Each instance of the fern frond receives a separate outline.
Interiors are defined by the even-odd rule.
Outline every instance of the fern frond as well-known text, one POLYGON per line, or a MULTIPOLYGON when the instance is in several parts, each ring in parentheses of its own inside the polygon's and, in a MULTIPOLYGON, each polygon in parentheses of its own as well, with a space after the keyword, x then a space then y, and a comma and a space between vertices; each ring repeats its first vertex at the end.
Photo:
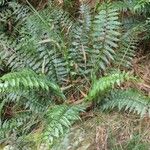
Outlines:
POLYGON ((150 1, 148 0, 138 0, 135 6, 134 7, 134 11, 137 12, 143 13, 145 15, 149 13, 150 13, 149 9, 150 3, 150 1))
MULTIPOLYGON (((20 107, 20 106, 24 107, 25 110, 30 110, 32 112, 37 114, 46 111, 48 107, 54 103, 52 100, 53 99, 49 96, 51 98, 48 98, 48 96, 42 96, 38 93, 37 95, 36 92, 19 91, 15 92, 8 93, 4 94, 2 94, 3 104, 3 107, 2 104, 1 103, 1 108, 2 110, 4 105, 11 104, 15 104, 15 107, 20 107)), ((45 91, 45 95, 47 94, 45 91)))
MULTIPOLYGON (((66 44, 64 39, 67 38, 68 32, 72 25, 72 22, 67 13, 66 13, 60 9, 56 8, 57 9, 51 9, 51 7, 50 7, 36 15, 37 14, 30 16, 31 17, 27 19, 26 27, 27 33, 30 33, 33 39, 33 44, 27 43, 26 45, 26 49, 29 49, 28 54, 28 55, 23 56, 26 58, 27 56, 30 57, 26 60, 30 60, 30 62, 26 65, 30 65, 30 67, 35 70, 39 72, 41 70, 46 74, 53 80, 59 83, 60 83, 68 77, 68 60, 65 47, 66 47, 65 43, 66 44), (35 51, 33 51, 33 53, 30 52, 29 45, 33 45, 34 44, 35 46, 35 51), (43 21, 45 22, 41 21, 41 17, 43 21)), ((24 53, 24 51, 21 52, 24 53)))
MULTIPOLYGON (((129 6, 128 1, 115 1, 112 3, 112 7, 113 5, 114 9, 117 9, 118 11, 125 12, 127 11, 129 6)), ((130 8, 133 8, 133 4, 132 6, 133 2, 130 6, 130 8)))
POLYGON ((120 84, 126 81, 132 80, 136 80, 135 79, 134 77, 129 75, 129 73, 121 72, 123 73, 119 72, 117 73, 111 74, 107 76, 102 77, 98 80, 94 81, 93 85, 89 92, 87 97, 85 98, 90 101, 95 99, 96 98, 100 98, 100 99, 108 92, 114 88, 114 86, 118 85, 119 87, 120 85, 120 84))
POLYGON ((116 108, 118 108, 120 111, 123 110, 139 114, 141 117, 146 116, 150 116, 150 98, 147 97, 142 94, 138 91, 131 89, 127 90, 118 90, 112 91, 110 95, 105 99, 105 102, 102 107, 104 111, 105 110, 110 110, 116 108))
POLYGON ((100 9, 99 14, 95 16, 95 20, 94 21, 92 37, 91 37, 93 40, 93 48, 91 51, 91 61, 94 67, 96 64, 98 72, 101 68, 101 70, 105 71, 107 66, 111 63, 114 58, 115 50, 118 46, 118 44, 120 33, 119 34, 120 23, 118 20, 118 13, 116 9, 112 9, 114 8, 109 4, 105 5, 100 9))
POLYGON ((40 89, 40 88, 44 90, 51 90, 53 91, 64 99, 64 96, 61 91, 58 85, 57 85, 50 81, 43 75, 38 75, 33 71, 28 69, 24 69, 24 70, 16 72, 9 73, 5 75, 0 78, 0 92, 9 92, 21 90, 27 90, 27 91, 31 89, 40 89))
POLYGON ((133 1, 127 0, 123 0, 125 1, 114 1, 112 4, 114 8, 119 10, 123 12, 129 12, 133 14, 138 14, 138 15, 142 14, 142 15, 144 14, 145 15, 149 13, 149 9, 147 8, 149 8, 149 4, 150 4, 149 0, 131 0, 133 1))
POLYGON ((60 83, 68 77, 68 71, 67 64, 69 64, 67 61, 66 55, 64 52, 64 48, 66 43, 64 43, 63 39, 60 35, 62 31, 63 30, 69 30, 70 26, 70 24, 68 24, 68 29, 67 28, 67 21, 70 20, 66 13, 59 10, 56 11, 55 14, 57 13, 58 18, 54 18, 53 14, 50 10, 49 7, 48 9, 30 16, 25 22, 23 18, 20 18, 16 17, 24 23, 22 23, 23 27, 19 30, 19 34, 16 39, 12 38, 8 38, 7 34, 2 34, 0 38, 1 39, 0 46, 1 47, 0 54, 1 59, 12 69, 14 70, 18 70, 25 67, 30 68, 38 73, 42 72, 48 75, 52 79, 50 80, 56 81, 60 83), (58 24, 58 22, 62 25, 62 19, 66 20, 62 28, 58 24), (45 22, 41 21, 41 17, 43 21, 45 22))
POLYGON ((116 52, 114 63, 115 64, 116 64, 118 68, 123 67, 130 68, 132 66, 132 62, 136 54, 139 41, 140 41, 139 39, 139 35, 144 32, 145 28, 144 25, 138 25, 134 27, 129 30, 125 33, 122 33, 122 35, 119 43, 119 47, 117 51, 116 52))
POLYGON ((132 65, 132 61, 135 56, 136 51, 137 47, 137 36, 133 34, 135 33, 131 32, 131 35, 129 32, 129 34, 127 33, 122 36, 119 43, 119 48, 117 52, 116 50, 116 54, 114 58, 114 64, 116 64, 119 68, 122 67, 130 68, 132 65))
POLYGON ((82 4, 80 8, 80 12, 78 20, 75 27, 73 28, 72 29, 70 34, 72 35, 71 48, 69 50, 69 56, 71 60, 72 66, 74 66, 73 71, 80 74, 85 74, 89 73, 90 70, 87 58, 89 54, 89 36, 90 34, 92 21, 91 20, 91 14, 90 9, 88 5, 82 4))
POLYGON ((0 29, 0 32, 2 28, 7 34, 14 34, 14 36, 17 32, 19 35, 19 29, 22 25, 21 22, 22 24, 25 20, 29 11, 27 7, 24 7, 16 2, 7 2, 7 1, 4 3, 5 5, 1 7, 0 16, 1 17, 0 22, 1 26, 0 29))
POLYGON ((79 112, 83 111, 83 108, 80 106, 70 106, 63 104, 65 105, 55 106, 46 113, 46 119, 45 126, 46 124, 43 135, 44 139, 45 140, 51 143, 54 141, 54 138, 57 138, 64 133, 65 129, 69 128, 75 121, 80 119, 79 114, 79 112))
MULTIPOLYGON (((18 136, 15 134, 20 134, 20 137, 27 134, 32 126, 33 125, 37 123, 37 119, 36 121, 37 116, 35 115, 31 115, 31 112, 24 112, 26 113, 22 113, 16 114, 14 115, 13 118, 5 120, 0 120, 0 138, 0 143, 3 143, 3 141, 1 141, 2 140, 7 141, 8 139, 8 143, 11 139, 11 135, 13 139, 13 133, 14 135, 14 136, 18 136), (25 130, 20 130, 23 128, 25 130)), ((16 138, 18 137, 16 137, 14 137, 16 138)))

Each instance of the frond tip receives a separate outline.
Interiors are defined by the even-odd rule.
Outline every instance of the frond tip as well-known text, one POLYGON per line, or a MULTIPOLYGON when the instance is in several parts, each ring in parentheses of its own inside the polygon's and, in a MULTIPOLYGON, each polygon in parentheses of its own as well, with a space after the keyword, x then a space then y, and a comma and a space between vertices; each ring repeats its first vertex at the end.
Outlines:
POLYGON ((116 107, 120 110, 125 109, 123 110, 128 110, 130 112, 136 113, 141 115, 141 117, 145 116, 146 115, 150 116, 150 98, 145 96, 144 96, 137 91, 132 89, 128 89, 130 90, 116 90, 112 92, 111 93, 105 100, 105 102, 103 106, 102 105, 103 110, 108 110, 112 109, 116 107))

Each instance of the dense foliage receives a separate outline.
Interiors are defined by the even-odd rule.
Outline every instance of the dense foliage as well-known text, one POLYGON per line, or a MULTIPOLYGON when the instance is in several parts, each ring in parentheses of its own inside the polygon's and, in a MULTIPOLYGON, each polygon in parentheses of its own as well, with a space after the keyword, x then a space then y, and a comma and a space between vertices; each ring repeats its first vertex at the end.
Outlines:
POLYGON ((44 9, 38 9, 29 2, 22 2, 2 0, 0 3, 0 92, 0 142, 17 146, 20 146, 20 141, 31 143, 37 141, 41 143, 46 141, 51 144, 67 130, 75 121, 80 119, 79 115, 86 107, 86 103, 95 103, 100 106, 101 110, 117 108, 136 112, 142 116, 150 116, 150 98, 135 90, 119 90, 119 86, 126 82, 141 82, 130 71, 132 65, 132 61, 138 49, 139 42, 143 42, 149 39, 149 28, 150 6, 149 1, 140 0, 140 2, 136 0, 130 1, 118 1, 99 3, 92 9, 88 3, 81 3, 79 8, 76 8, 76 15, 72 15, 73 12, 69 10, 66 6, 69 2, 63 7, 55 2, 47 1, 46 4, 42 5, 44 9), (71 100, 72 94, 76 100, 83 99, 83 104, 74 104, 71 100), (31 142, 31 137, 36 140, 31 142))

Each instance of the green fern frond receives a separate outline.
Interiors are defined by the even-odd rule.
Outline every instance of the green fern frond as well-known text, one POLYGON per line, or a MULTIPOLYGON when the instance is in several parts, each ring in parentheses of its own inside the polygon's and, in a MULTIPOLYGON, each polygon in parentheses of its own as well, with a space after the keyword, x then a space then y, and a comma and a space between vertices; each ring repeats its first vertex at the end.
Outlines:
POLYGON ((137 15, 141 14, 145 14, 144 15, 149 12, 149 4, 150 4, 149 0, 131 0, 133 1, 128 0, 124 0, 122 1, 114 1, 112 5, 113 5, 113 7, 121 11, 126 12, 127 12, 127 11, 132 13, 133 14, 139 14, 137 15))
MULTIPOLYGON (((114 9, 117 9, 118 11, 125 12, 128 10, 129 5, 128 1, 115 1, 112 3, 112 7, 113 5, 114 9)), ((131 3, 130 8, 134 8, 133 7, 131 3)))
POLYGON ((15 35, 17 32, 19 35, 19 29, 22 25, 22 24, 25 20, 29 11, 27 7, 23 7, 23 6, 13 1, 11 2, 6 2, 6 7, 5 5, 0 8, 1 12, 0 10, 0 18, 1 16, 0 23, 1 27, 0 28, 0 32, 3 29, 7 34, 11 34, 15 35), (12 31, 9 31, 10 30, 12 31))
POLYGON ((17 138, 18 135, 16 134, 20 134, 20 137, 26 135, 30 130, 33 125, 37 123, 37 116, 35 115, 31 115, 31 112, 27 112, 23 113, 24 112, 16 114, 13 117, 13 118, 5 120, 0 120, 0 143, 4 143, 2 142, 7 141, 9 142, 11 139, 12 138, 17 138), (25 130, 20 130, 23 128, 25 130))
MULTIPOLYGON (((0 106, 1 108, 0 110, 3 109, 4 105, 11 104, 15 104, 15 107, 20 107, 20 106, 24 107, 24 109, 29 111, 30 110, 32 112, 37 114, 46 111, 48 107, 54 103, 54 101, 53 103, 51 96, 49 99, 48 96, 40 96, 40 93, 36 94, 36 92, 18 91, 16 92, 14 92, 3 94, 2 95, 3 102, 2 103, 0 106)), ((46 91, 45 94, 47 94, 46 91)))
MULTIPOLYGON (((53 17, 52 9, 48 8, 42 12, 38 12, 33 15, 29 15, 31 16, 27 18, 29 19, 19 17, 21 18, 16 17, 16 13, 14 20, 17 18, 18 21, 22 21, 21 28, 16 29, 19 29, 19 35, 17 35, 17 38, 10 37, 9 38, 7 34, 2 34, 0 38, 1 39, 0 46, 1 47, 0 52, 0 56, 4 63, 5 62, 11 69, 16 70, 18 70, 25 67, 30 68, 38 73, 42 72, 46 74, 50 77, 51 80, 56 81, 60 83, 68 77, 68 70, 67 65, 69 64, 67 60, 69 60, 64 52, 64 48, 66 43, 64 43, 63 39, 60 35, 62 31, 63 30, 69 30, 71 24, 68 24, 68 29, 67 28, 67 21, 71 20, 66 14, 66 13, 62 11, 57 9, 58 10, 54 13, 58 18, 53 17), (66 21, 63 26, 64 27, 59 27, 65 19, 66 21), (59 21, 60 25, 57 25, 59 21)), ((25 11, 19 10, 23 13, 25 11)), ((15 27, 16 28, 16 24, 15 27)))
MULTIPOLYGON (((23 48, 21 47, 20 49, 26 49, 26 51, 19 51, 27 60, 27 64, 26 65, 31 67, 34 70, 38 72, 42 71, 43 72, 48 75, 51 79, 60 83, 68 77, 68 69, 67 65, 69 65, 65 47, 65 43, 64 39, 68 37, 67 36, 68 33, 65 34, 61 32, 67 32, 68 32, 70 27, 71 27, 71 23, 67 23, 67 21, 71 22, 71 20, 67 14, 61 10, 48 8, 47 9, 41 12, 37 15, 36 14, 31 16, 27 19, 26 28, 26 32, 30 34, 33 40, 33 42, 30 38, 28 43, 23 48), (33 48, 29 47, 29 45, 34 45, 34 51, 33 48), (56 17, 52 16, 55 14, 56 17), (41 21, 41 17, 43 21, 45 22, 41 21), (32 52, 31 54, 31 49, 33 50, 32 52), (30 44, 31 41, 32 43, 30 44)), ((24 42, 23 40, 22 43, 24 42)))
POLYGON ((28 69, 24 69, 24 70, 16 72, 9 73, 5 75, 0 78, 0 92, 9 92, 21 90, 28 90, 26 91, 33 89, 40 89, 47 90, 47 91, 51 90, 53 91, 64 99, 64 96, 61 91, 59 87, 59 86, 54 83, 50 81, 43 75, 38 75, 33 71, 28 69))
POLYGON ((150 13, 149 9, 150 3, 150 1, 148 0, 138 0, 135 6, 134 7, 134 11, 136 12, 140 12, 144 14, 146 14, 150 13))
POLYGON ((74 72, 81 74, 85 74, 89 73, 90 69, 87 64, 88 62, 87 58, 89 53, 89 36, 90 34, 92 21, 91 20, 91 14, 90 9, 88 5, 82 4, 80 8, 78 22, 77 22, 75 27, 73 27, 70 34, 72 35, 71 48, 69 50, 69 56, 71 60, 71 64, 73 69, 74 72), (76 66, 75 69, 72 66, 76 66))
POLYGON ((127 31, 128 32, 122 33, 122 35, 119 43, 119 47, 114 58, 115 60, 114 59, 114 64, 117 65, 118 68, 122 67, 129 68, 132 66, 133 59, 135 58, 136 53, 138 49, 137 46, 138 48, 139 40, 139 35, 144 32, 145 28, 144 26, 146 25, 138 25, 134 27, 127 31))
POLYGON ((120 26, 120 22, 118 20, 118 13, 116 9, 113 9, 112 5, 109 4, 102 6, 99 12, 95 17, 93 28, 92 38, 93 40, 93 48, 91 51, 91 61, 93 64, 93 66, 97 66, 96 72, 100 70, 100 69, 105 71, 107 66, 111 63, 114 58, 115 51, 118 46, 118 43, 120 34, 119 30, 120 26))
POLYGON ((115 59, 114 62, 119 68, 122 67, 130 68, 132 65, 132 61, 135 56, 136 51, 137 47, 137 38, 136 34, 135 37, 133 31, 130 35, 130 32, 129 34, 127 33, 122 36, 121 39, 119 43, 119 48, 117 52, 116 50, 116 54, 114 58, 115 59))
POLYGON ((87 98, 86 96, 86 100, 90 100, 89 101, 96 99, 94 98, 100 98, 100 99, 107 93, 111 90, 117 85, 120 86, 120 84, 126 81, 133 80, 134 80, 136 79, 132 76, 128 74, 130 73, 121 72, 123 73, 119 72, 117 73, 111 74, 107 76, 105 76, 101 78, 98 80, 94 81, 93 85, 89 92, 87 98))
POLYGON ((138 91, 131 89, 127 90, 118 90, 112 91, 110 95, 105 99, 105 102, 102 107, 104 111, 105 110, 110 110, 116 108, 118 108, 120 111, 123 110, 139 114, 141 117, 146 116, 150 116, 150 98, 145 96, 138 91))
POLYGON ((46 140, 48 142, 53 143, 54 139, 59 137, 64 133, 66 129, 70 127, 75 121, 80 119, 79 114, 79 112, 83 111, 83 108, 80 106, 71 106, 65 105, 61 105, 59 106, 55 106, 46 113, 46 119, 45 126, 46 124, 43 135, 45 141, 46 140))

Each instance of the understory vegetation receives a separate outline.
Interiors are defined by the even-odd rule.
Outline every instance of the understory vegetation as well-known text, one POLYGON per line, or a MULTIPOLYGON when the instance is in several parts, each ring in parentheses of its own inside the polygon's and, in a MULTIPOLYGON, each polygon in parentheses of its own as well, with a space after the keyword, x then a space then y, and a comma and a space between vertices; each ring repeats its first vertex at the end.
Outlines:
POLYGON ((81 120, 85 112, 97 110, 105 113, 107 112, 118 111, 137 115, 138 117, 150 119, 150 84, 137 75, 134 69, 134 60, 142 53, 149 58, 150 40, 150 0, 122 0, 104 1, 92 3, 87 1, 75 1, 67 0, 63 1, 51 0, 34 1, 22 0, 1 0, 0 3, 0 143, 3 145, 11 145, 15 147, 15 150, 34 148, 38 149, 42 143, 46 143, 50 148, 77 120, 81 120), (141 88, 146 86, 146 90, 141 88))

